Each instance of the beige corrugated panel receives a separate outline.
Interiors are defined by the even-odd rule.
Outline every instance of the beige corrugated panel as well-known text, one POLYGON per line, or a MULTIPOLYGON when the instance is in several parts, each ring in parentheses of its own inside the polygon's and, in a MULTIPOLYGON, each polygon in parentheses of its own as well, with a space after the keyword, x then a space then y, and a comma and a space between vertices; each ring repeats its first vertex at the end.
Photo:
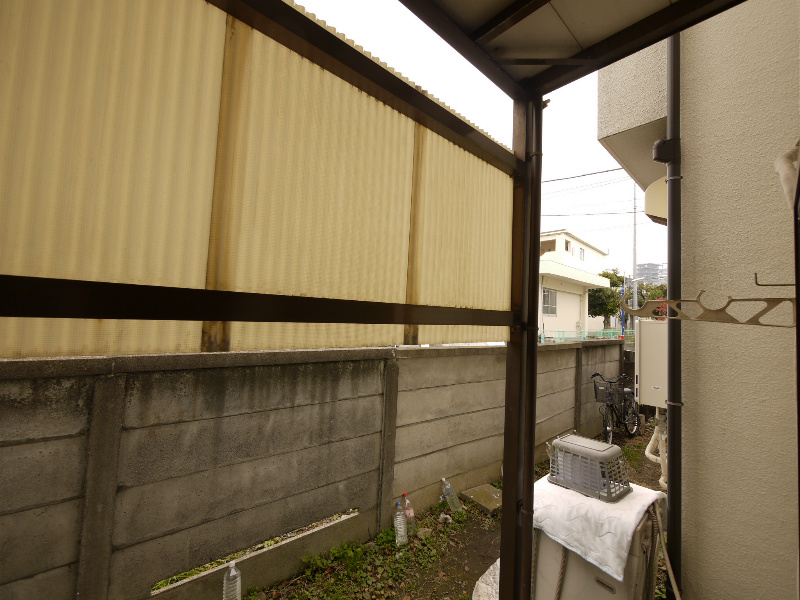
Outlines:
MULTIPOLYGON (((226 64, 236 64, 238 82, 226 88, 223 104, 230 103, 230 156, 223 172, 218 172, 217 201, 227 202, 215 229, 221 238, 214 243, 221 253, 215 285, 226 290, 405 303, 413 149, 413 123, 407 118, 265 36, 237 22, 226 52, 240 52, 240 61, 226 57, 226 64)), ((232 323, 231 350, 402 344, 402 326, 379 326, 232 323)))
MULTIPOLYGON (((198 0, 131 0, 99 1, 77 0, 3 0, 0 4, 0 264, 1 273, 204 288, 226 14, 198 0)), ((182 351, 199 350, 200 323, 0 319, 0 356, 28 356, 182 351)))
MULTIPOLYGON (((415 303, 485 309, 510 310, 512 203, 513 182, 510 177, 430 131, 426 131, 422 155, 422 168, 417 206, 418 211, 415 254, 416 282, 415 303)), ((508 328, 501 327, 419 326, 419 343, 428 344, 508 340, 508 328)))

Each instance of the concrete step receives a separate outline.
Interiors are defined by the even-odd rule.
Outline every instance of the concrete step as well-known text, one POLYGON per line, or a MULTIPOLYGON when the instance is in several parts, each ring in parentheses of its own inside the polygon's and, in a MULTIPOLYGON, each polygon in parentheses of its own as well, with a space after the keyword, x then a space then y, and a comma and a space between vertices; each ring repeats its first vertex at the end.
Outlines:
POLYGON ((502 502, 502 491, 489 484, 485 484, 462 491, 459 495, 462 499, 474 501, 482 511, 491 516, 495 514, 500 510, 502 502))

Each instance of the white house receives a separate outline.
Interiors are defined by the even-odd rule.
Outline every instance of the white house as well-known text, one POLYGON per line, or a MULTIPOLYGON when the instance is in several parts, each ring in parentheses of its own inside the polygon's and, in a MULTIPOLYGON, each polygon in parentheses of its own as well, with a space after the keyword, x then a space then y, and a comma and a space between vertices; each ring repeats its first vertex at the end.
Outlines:
POLYGON ((539 310, 539 326, 545 341, 557 341, 566 338, 578 337, 583 333, 604 328, 602 317, 589 318, 588 313, 588 290, 596 288, 606 288, 610 286, 609 280, 596 274, 605 269, 604 260, 608 254, 563 229, 541 233, 540 260, 540 287, 542 298, 539 310))

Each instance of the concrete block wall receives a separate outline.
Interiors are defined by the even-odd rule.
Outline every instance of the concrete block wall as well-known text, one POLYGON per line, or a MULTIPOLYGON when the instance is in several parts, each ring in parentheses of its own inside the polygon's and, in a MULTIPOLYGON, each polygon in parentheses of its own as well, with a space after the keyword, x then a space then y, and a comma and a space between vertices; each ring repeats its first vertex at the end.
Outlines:
MULTIPOLYGON (((385 398, 397 381, 388 367, 391 349, 365 349, 348 351, 272 352, 232 354, 4 361, 0 373, 0 463, 3 473, 0 494, 0 598, 96 598, 135 599, 148 597, 155 582, 350 508, 359 508, 359 513, 339 529, 347 539, 365 540, 377 534, 384 478, 392 473, 384 467, 385 398)), ((295 556, 291 567, 299 571, 302 556, 295 556)))
POLYGON ((30 378, 3 381, 0 385, 0 525, 0 596, 8 599, 39 597, 74 598, 81 536, 89 415, 92 401, 93 381, 91 377, 70 376, 54 381, 30 378))
POLYGON ((397 420, 393 494, 395 501, 406 491, 419 511, 437 502, 441 494, 441 477, 447 478, 458 491, 480 484, 499 480, 503 447, 505 371, 505 350, 505 346, 484 348, 426 348, 397 350, 398 374, 397 420))
POLYGON ((158 580, 353 507, 375 520, 379 492, 383 401, 382 361, 357 361, 240 368, 221 373, 211 370, 135 374, 128 377, 125 396, 125 416, 120 440, 118 484, 112 545, 110 597, 138 598, 158 580))
POLYGON ((579 343, 549 344, 540 346, 538 360, 536 427, 535 431, 536 439, 535 459, 537 462, 545 460, 547 456, 545 443, 564 433, 573 430, 576 401, 576 379, 575 370, 581 346, 580 342, 579 343))
MULTIPOLYGON (((393 499, 398 500, 406 491, 419 510, 437 502, 441 493, 440 479, 445 476, 458 491, 480 484, 499 480, 503 451, 505 387, 505 347, 484 348, 421 348, 397 350, 397 360, 399 368, 393 499)), ((619 375, 622 342, 615 340, 540 345, 538 360, 536 446, 536 461, 546 460, 546 442, 575 429, 586 435, 598 435, 602 428, 596 406, 590 376, 597 370, 608 376, 619 375)))
MULTIPOLYGON (((438 501, 441 477, 447 477, 458 490, 500 479, 504 427, 505 347, 463 347, 459 348, 369 349, 19 360, 0 360, 0 599, 137 599, 149 597, 153 583, 347 509, 359 508, 357 515, 312 535, 256 553, 241 562, 245 586, 266 586, 301 570, 303 555, 323 552, 348 540, 365 540, 390 525, 393 501, 407 490, 420 510, 438 501)), ((570 430, 593 398, 593 390, 579 384, 577 373, 617 373, 620 345, 610 341, 552 345, 539 348, 537 449, 544 458, 544 441, 570 430)), ((219 568, 158 593, 162 600, 217 598, 221 574, 219 568)))
POLYGON ((581 391, 579 417, 575 427, 582 436, 593 437, 602 433, 602 419, 599 409, 599 404, 595 401, 594 388, 591 377, 593 373, 598 372, 607 377, 616 377, 623 373, 623 340, 613 340, 609 341, 598 341, 584 342, 581 352, 581 391))

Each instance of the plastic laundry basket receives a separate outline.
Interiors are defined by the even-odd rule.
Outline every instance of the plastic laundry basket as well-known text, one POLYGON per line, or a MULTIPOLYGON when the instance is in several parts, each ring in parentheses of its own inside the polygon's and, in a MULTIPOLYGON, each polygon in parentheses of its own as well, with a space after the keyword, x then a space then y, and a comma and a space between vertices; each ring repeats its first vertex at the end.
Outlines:
POLYGON ((551 483, 574 490, 587 496, 607 502, 616 502, 631 491, 625 459, 620 447, 573 434, 569 434, 554 441, 550 450, 550 472, 548 479, 551 483))

